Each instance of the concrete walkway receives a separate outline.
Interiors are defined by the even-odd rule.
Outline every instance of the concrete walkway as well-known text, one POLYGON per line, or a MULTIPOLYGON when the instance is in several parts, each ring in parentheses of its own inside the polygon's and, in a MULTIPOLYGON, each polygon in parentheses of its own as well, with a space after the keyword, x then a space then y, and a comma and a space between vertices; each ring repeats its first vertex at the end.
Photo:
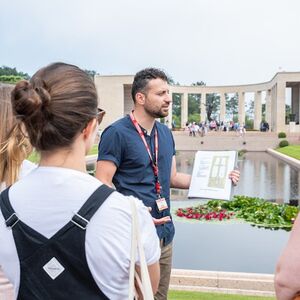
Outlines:
POLYGON ((217 293, 234 294, 244 295, 263 296, 275 296, 274 287, 274 276, 270 274, 239 273, 235 272, 217 272, 207 271, 185 270, 173 269, 171 276, 170 289, 177 290, 197 291, 217 293))
MULTIPOLYGON (((276 133, 262 132, 247 132, 244 137, 240 137, 234 132, 210 132, 204 137, 197 136, 195 137, 190 137, 188 132, 180 131, 173 131, 173 135, 175 140, 176 150, 181 151, 187 151, 191 150, 195 151, 200 150, 240 150, 244 149, 248 151, 267 151, 268 147, 272 149, 277 148, 279 143, 282 139, 278 138, 276 133)), ((300 134, 291 134, 286 137, 290 144, 300 144, 300 134)))

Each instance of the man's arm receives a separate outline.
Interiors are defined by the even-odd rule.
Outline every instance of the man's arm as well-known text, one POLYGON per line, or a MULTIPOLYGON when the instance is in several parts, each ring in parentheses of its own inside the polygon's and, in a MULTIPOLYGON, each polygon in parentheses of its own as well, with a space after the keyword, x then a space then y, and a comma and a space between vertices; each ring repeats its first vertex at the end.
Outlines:
MULTIPOLYGON (((189 188, 191 181, 191 175, 177 172, 176 163, 176 159, 174 154, 172 161, 171 176, 171 188, 187 189, 189 188)), ((229 177, 232 181, 235 186, 238 183, 240 175, 240 173, 238 170, 234 170, 229 173, 229 177)))
POLYGON ((96 171, 95 177, 101 181, 103 183, 111 187, 112 187, 112 180, 115 173, 117 169, 116 165, 111 161, 102 160, 104 161, 99 161, 97 162, 96 171))
POLYGON ((177 172, 176 163, 176 161, 175 154, 172 159, 171 176, 171 186, 172 188, 187 189, 189 188, 191 180, 191 175, 177 172))

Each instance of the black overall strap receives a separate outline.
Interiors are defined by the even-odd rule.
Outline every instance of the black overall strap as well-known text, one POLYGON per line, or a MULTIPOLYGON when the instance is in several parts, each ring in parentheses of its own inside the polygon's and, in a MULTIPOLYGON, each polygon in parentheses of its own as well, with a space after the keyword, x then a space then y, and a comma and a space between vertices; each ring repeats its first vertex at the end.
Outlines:
POLYGON ((80 209, 73 217, 71 221, 73 223, 82 229, 85 230, 90 220, 95 213, 98 209, 104 202, 107 198, 114 190, 106 185, 103 184, 98 188, 95 191, 83 205, 80 209))
MULTIPOLYGON (((71 300, 78 299, 101 300, 108 299, 98 286, 89 268, 85 251, 85 243, 86 231, 84 230, 90 220, 98 209, 106 199, 114 190, 104 185, 102 185, 94 191, 90 197, 86 201, 72 220, 70 221, 53 236, 49 239, 28 226, 20 220, 16 225, 6 223, 11 227, 20 263, 20 285, 17 297, 18 300, 30 299, 35 300, 71 300)), ((4 191, 1 195, 0 201, 1 209, 6 220, 15 213, 8 199, 8 191, 4 191)))
MULTIPOLYGON (((103 184, 93 192, 93 193, 83 205, 80 209, 73 217, 71 222, 83 229, 86 229, 86 227, 92 217, 98 209, 104 202, 108 198, 111 193, 115 191, 115 190, 103 184)), ((19 219, 10 203, 8 195, 10 187, 6 188, 0 195, 0 208, 4 217, 7 227, 13 227, 19 220, 19 219)))
POLYGON ((9 187, 3 191, 0 195, 0 208, 2 212, 7 227, 13 227, 19 220, 19 219, 10 203, 8 196, 9 191, 10 187, 9 187))

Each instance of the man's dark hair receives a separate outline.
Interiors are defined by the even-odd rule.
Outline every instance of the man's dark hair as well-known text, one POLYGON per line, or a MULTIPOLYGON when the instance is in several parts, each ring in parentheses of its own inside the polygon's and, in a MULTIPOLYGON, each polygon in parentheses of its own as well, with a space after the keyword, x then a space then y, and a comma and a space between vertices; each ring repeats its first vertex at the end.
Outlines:
POLYGON ((131 93, 133 101, 135 102, 135 97, 138 92, 145 93, 147 92, 147 86, 150 80, 156 79, 158 78, 169 83, 169 79, 165 72, 159 69, 153 68, 146 68, 136 73, 132 86, 131 93))

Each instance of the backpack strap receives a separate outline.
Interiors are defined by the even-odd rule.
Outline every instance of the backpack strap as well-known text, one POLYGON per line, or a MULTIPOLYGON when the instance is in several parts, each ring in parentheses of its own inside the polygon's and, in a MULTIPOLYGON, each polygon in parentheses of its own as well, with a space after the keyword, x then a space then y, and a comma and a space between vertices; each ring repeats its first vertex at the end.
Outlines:
POLYGON ((102 184, 99 188, 97 188, 94 192, 83 205, 79 210, 78 212, 73 215, 71 222, 73 223, 80 228, 84 230, 85 230, 90 220, 99 208, 114 190, 106 185, 102 184))
POLYGON ((11 186, 6 189, 0 194, 0 208, 2 212, 7 227, 11 227, 12 228, 18 223, 19 219, 16 213, 11 205, 10 201, 8 196, 9 190, 11 186))

